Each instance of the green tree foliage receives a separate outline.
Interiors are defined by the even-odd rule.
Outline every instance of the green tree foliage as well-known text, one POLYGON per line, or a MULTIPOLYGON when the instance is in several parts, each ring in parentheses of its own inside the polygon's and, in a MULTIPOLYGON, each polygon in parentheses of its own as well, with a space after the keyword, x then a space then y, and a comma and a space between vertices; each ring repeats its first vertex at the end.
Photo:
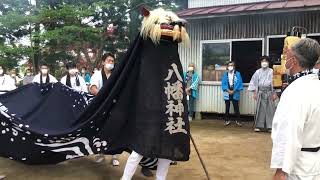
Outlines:
POLYGON ((103 53, 106 52, 111 52, 120 57, 124 54, 130 43, 135 37, 138 34, 142 18, 140 11, 141 6, 145 6, 151 9, 158 7, 162 7, 167 9, 176 10, 185 6, 185 0, 131 0, 133 1, 121 0, 108 1, 102 0, 37 0, 37 7, 33 5, 29 4, 29 0, 0 0, 0 19, 0 61, 6 61, 8 67, 16 66, 18 61, 24 59, 33 59, 35 53, 38 53, 41 60, 50 64, 52 70, 61 70, 60 66, 61 62, 72 61, 78 62, 83 60, 92 68, 98 65, 103 53), (19 44, 20 38, 32 37, 31 40, 32 47, 19 44), (35 28, 40 26, 40 31, 35 28), (35 51, 39 48, 39 52, 35 51))
POLYGON ((50 64, 54 64, 59 62, 74 61, 84 58, 86 61, 91 62, 92 57, 88 55, 95 49, 100 48, 101 44, 100 42, 103 35, 103 28, 94 26, 88 19, 94 16, 97 7, 94 5, 87 6, 85 5, 70 5, 66 4, 64 5, 58 5, 53 8, 47 7, 42 9, 39 13, 38 18, 41 25, 42 23, 43 29, 39 35, 42 47, 42 58, 50 64))
POLYGON ((28 24, 33 20, 28 16, 26 12, 30 12, 31 9, 27 0, 1 0, 0 7, 0 63, 9 69, 17 66, 19 61, 24 59, 32 54, 32 49, 28 46, 23 45, 18 42, 30 33, 28 24))

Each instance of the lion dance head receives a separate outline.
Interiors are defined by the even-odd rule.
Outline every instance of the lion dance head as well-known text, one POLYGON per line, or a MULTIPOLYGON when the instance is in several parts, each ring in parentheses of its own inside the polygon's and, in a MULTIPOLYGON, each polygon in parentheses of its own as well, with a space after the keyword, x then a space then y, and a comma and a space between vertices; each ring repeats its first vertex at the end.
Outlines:
POLYGON ((187 22, 183 19, 179 18, 176 14, 170 11, 167 11, 161 8, 150 11, 145 8, 142 8, 142 13, 144 17, 143 22, 142 20, 141 35, 144 39, 150 38, 155 44, 159 43, 162 36, 172 37, 173 41, 177 42, 181 43, 179 42, 189 43, 189 37, 185 27, 186 23, 187 22))

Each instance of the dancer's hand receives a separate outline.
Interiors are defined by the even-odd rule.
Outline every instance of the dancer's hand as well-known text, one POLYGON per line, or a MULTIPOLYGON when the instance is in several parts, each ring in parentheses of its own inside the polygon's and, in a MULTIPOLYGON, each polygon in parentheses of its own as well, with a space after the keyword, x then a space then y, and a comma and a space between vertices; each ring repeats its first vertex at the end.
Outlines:
POLYGON ((287 87, 289 84, 287 83, 283 83, 282 86, 283 89, 287 87))
POLYGON ((253 97, 254 100, 257 100, 257 94, 258 93, 254 92, 253 97))
POLYGON ((186 90, 185 90, 187 95, 189 95, 190 97, 191 93, 191 89, 190 88, 186 88, 186 90))
POLYGON ((277 170, 274 176, 273 180, 287 180, 287 174, 286 173, 281 170, 283 169, 277 169, 277 170))
POLYGON ((92 95, 96 96, 97 95, 99 91, 97 87, 98 86, 93 85, 89 90, 92 95))
POLYGON ((278 97, 276 93, 274 93, 272 97, 272 100, 275 101, 278 97))

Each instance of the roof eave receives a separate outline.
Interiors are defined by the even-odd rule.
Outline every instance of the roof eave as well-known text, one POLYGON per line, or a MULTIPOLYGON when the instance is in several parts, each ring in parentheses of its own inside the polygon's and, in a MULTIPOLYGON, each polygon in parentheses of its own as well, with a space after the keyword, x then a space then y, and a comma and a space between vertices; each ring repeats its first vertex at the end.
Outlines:
POLYGON ((216 14, 202 15, 180 16, 178 16, 187 20, 200 19, 204 19, 220 17, 228 17, 237 16, 252 15, 271 14, 281 13, 296 12, 314 11, 318 11, 320 10, 320 6, 316 6, 318 7, 307 7, 299 8, 281 9, 276 9, 266 10, 260 11, 262 10, 254 11, 236 12, 216 14))

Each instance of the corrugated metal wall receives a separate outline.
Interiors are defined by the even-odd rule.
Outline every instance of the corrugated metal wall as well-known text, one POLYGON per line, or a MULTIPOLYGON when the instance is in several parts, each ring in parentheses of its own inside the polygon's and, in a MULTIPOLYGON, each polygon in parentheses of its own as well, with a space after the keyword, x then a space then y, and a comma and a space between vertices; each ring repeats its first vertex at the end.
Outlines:
POLYGON ((226 5, 237 4, 241 4, 257 2, 275 1, 280 1, 278 0, 189 0, 188 2, 188 6, 189 8, 206 7, 215 6, 226 5))
MULTIPOLYGON (((221 86, 216 84, 216 85, 203 84, 200 86, 199 93, 199 99, 197 102, 196 107, 198 112, 220 113, 224 113, 225 111, 225 103, 223 99, 223 94, 221 88, 221 86)), ((246 86, 244 90, 241 94, 240 103, 240 110, 241 114, 246 115, 252 115, 255 113, 255 109, 256 105, 253 101, 252 93, 251 93, 247 91, 247 87, 246 86)), ((233 113, 233 107, 232 109, 231 113, 232 111, 233 113)))
MULTIPOLYGON (((185 48, 181 46, 179 50, 182 64, 183 64, 184 70, 190 62, 194 62, 199 73, 201 68, 200 45, 200 40, 212 40, 233 39, 256 38, 265 38, 265 44, 267 40, 266 37, 270 35, 284 35, 293 26, 301 26, 306 27, 309 31, 309 33, 320 33, 320 20, 319 22, 320 13, 318 10, 313 12, 304 12, 292 13, 256 15, 244 16, 235 17, 235 16, 196 20, 196 19, 189 20, 188 29, 191 41, 191 44, 189 48, 185 48)), ((211 85, 203 84, 200 85, 200 97, 198 103, 198 111, 203 112, 207 112, 222 113, 224 110, 224 104, 222 98, 222 93, 219 86, 214 86, 213 83, 211 85)), ((252 99, 250 94, 245 91, 242 96, 241 109, 242 114, 254 114, 255 103, 252 99)), ((265 45, 265 53, 267 48, 265 45)))

